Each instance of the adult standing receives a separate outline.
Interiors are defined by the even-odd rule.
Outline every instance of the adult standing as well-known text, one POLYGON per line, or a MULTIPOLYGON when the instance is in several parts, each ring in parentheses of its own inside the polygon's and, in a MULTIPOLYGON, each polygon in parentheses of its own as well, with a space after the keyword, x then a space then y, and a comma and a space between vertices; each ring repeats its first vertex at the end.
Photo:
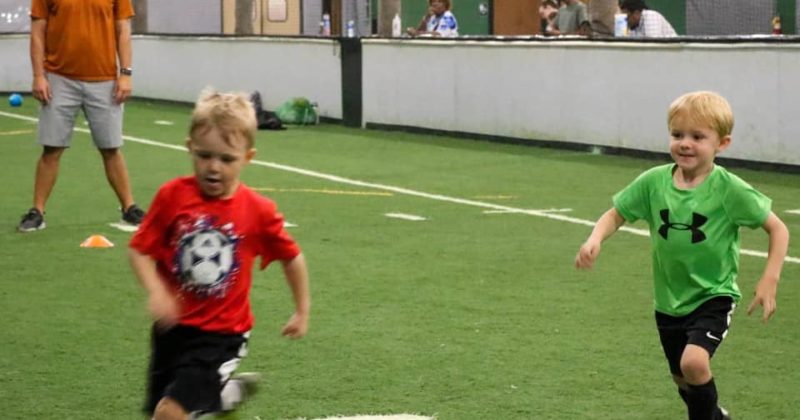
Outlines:
POLYGON ((61 156, 69 145, 78 109, 83 109, 95 145, 101 154, 107 179, 121 204, 123 221, 138 226, 145 213, 134 203, 125 161, 121 151, 123 103, 132 93, 132 58, 130 18, 134 15, 131 0, 32 0, 30 50, 33 74, 32 94, 41 103, 38 131, 38 141, 44 149, 37 163, 34 188, 33 206, 23 217, 18 227, 21 232, 40 230, 46 226, 44 221, 45 205, 56 182, 61 156))

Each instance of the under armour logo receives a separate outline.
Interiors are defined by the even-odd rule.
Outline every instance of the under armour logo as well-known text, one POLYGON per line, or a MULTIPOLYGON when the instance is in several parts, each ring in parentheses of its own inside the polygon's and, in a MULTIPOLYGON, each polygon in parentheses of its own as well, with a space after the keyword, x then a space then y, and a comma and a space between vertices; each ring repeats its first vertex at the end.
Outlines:
POLYGON ((664 209, 660 211, 660 216, 664 224, 659 227, 658 232, 665 240, 668 238, 668 233, 669 229, 682 230, 690 230, 692 234, 691 243, 696 243, 704 241, 706 239, 706 235, 698 228, 707 222, 708 218, 698 213, 692 213, 692 223, 689 225, 682 223, 672 223, 669 219, 669 209, 664 209))

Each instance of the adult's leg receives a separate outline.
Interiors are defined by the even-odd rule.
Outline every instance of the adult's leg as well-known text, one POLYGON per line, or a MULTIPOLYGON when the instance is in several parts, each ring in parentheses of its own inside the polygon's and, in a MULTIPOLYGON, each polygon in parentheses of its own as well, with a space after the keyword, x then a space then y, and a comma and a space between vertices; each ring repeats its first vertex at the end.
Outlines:
POLYGON ((51 87, 52 95, 51 101, 40 109, 38 130, 37 131, 38 141, 43 147, 43 151, 38 161, 35 174, 33 206, 43 213, 48 199, 56 182, 61 156, 66 148, 70 146, 75 118, 80 107, 82 97, 79 82, 75 81, 53 74, 48 74, 47 77, 51 87))
POLYGON ((127 209, 134 204, 127 168, 124 158, 120 149, 116 148, 114 149, 99 149, 100 153, 102 157, 105 170, 106 177, 117 197, 123 210, 127 209))
POLYGON ((43 146, 43 151, 38 160, 35 173, 33 207, 44 213, 46 203, 56 182, 59 169, 61 156, 66 148, 62 147, 43 146))
POLYGON ((105 82, 84 82, 83 86, 85 94, 84 105, 84 113, 89 124, 93 140, 102 157, 105 169, 106 178, 117 196, 123 211, 127 209, 134 204, 127 167, 121 149, 123 143, 122 136, 122 127, 123 105, 115 102, 113 98, 114 90, 114 81, 105 82))

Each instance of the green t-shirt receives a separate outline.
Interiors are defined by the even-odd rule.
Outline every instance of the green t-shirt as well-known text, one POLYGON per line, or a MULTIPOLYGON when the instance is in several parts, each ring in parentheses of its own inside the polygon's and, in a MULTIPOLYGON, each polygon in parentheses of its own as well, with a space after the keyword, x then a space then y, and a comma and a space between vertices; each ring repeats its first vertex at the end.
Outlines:
POLYGON ((650 227, 656 310, 672 316, 682 316, 691 312, 704 302, 715 296, 731 296, 738 302, 741 296, 736 280, 739 264, 740 226, 755 228, 763 225, 771 210, 771 200, 756 190, 740 178, 717 165, 706 179, 694 189, 682 190, 675 187, 673 181, 674 163, 649 169, 613 197, 614 207, 628 223, 644 218, 650 227))

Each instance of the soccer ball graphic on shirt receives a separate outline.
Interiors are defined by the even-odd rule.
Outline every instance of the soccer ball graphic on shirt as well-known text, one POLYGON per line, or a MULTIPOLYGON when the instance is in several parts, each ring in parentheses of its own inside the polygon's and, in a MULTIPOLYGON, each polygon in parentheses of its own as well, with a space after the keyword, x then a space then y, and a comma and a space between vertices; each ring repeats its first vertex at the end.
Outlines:
POLYGON ((197 290, 212 289, 219 285, 227 278, 233 267, 234 241, 223 233, 215 229, 204 229, 188 233, 182 237, 179 243, 179 251, 178 260, 181 279, 186 287, 197 290))

